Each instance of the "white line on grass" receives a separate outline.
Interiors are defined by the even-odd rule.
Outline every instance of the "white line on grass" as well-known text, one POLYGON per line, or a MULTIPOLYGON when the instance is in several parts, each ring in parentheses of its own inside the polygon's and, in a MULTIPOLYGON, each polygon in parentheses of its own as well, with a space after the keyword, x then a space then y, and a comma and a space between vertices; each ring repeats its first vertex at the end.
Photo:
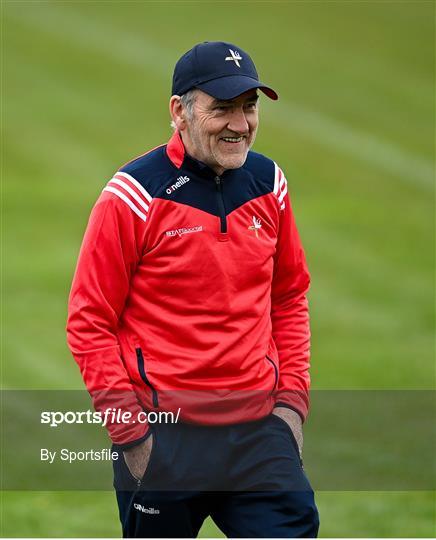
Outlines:
POLYGON ((265 102, 261 105, 268 110, 267 118, 272 118, 278 124, 292 132, 297 132, 324 146, 348 155, 365 162, 379 169, 394 175, 413 185, 419 185, 430 190, 434 185, 434 164, 429 160, 406 151, 391 143, 359 130, 354 129, 342 123, 319 112, 309 110, 303 106, 282 101, 279 107, 274 109, 275 105, 265 102))

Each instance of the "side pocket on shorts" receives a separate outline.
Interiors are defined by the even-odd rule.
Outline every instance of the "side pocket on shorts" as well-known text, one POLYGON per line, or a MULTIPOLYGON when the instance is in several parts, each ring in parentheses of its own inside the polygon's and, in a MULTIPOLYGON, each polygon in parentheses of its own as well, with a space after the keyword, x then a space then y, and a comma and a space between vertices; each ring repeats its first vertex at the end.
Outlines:
POLYGON ((120 458, 122 461, 122 467, 125 473, 129 477, 130 481, 136 485, 136 489, 139 490, 147 481, 152 473, 154 469, 154 463, 156 458, 157 444, 158 438, 156 435, 156 430, 153 429, 152 432, 153 441, 150 455, 148 463, 144 473, 142 477, 138 478, 132 474, 124 458, 124 454, 122 451, 120 458))
POLYGON ((281 426, 281 428, 285 429, 289 436, 291 440, 292 445, 299 460, 301 466, 303 467, 303 463, 299 450, 298 444, 296 440, 295 436, 291 428, 286 421, 277 415, 272 413, 271 412, 270 418, 272 418, 277 424, 281 426))
POLYGON ((152 475, 155 468, 155 463, 157 454, 158 444, 158 438, 156 429, 152 429, 152 433, 153 441, 152 447, 148 464, 144 473, 142 477, 139 481, 139 487, 146 483, 150 476, 152 475))

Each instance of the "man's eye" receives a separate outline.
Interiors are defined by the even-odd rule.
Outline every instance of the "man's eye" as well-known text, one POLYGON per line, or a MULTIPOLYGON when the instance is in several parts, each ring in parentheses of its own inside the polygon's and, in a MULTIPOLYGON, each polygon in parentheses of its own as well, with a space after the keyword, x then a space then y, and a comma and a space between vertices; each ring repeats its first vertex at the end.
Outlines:
POLYGON ((226 111, 230 110, 230 107, 225 105, 219 105, 215 107, 215 110, 222 111, 226 111))
POLYGON ((246 106, 247 109, 252 110, 257 108, 257 103, 255 102, 251 102, 253 103, 248 103, 246 106))

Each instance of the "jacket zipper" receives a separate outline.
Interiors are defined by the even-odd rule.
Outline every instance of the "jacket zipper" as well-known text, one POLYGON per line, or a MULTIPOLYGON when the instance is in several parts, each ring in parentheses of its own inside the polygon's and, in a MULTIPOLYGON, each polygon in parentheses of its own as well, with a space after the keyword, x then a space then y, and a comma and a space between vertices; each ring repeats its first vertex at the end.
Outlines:
POLYGON ((138 367, 139 372, 142 379, 147 386, 151 389, 152 395, 152 402, 154 407, 159 407, 158 394, 156 390, 149 380, 146 373, 144 364, 144 360, 141 348, 135 348, 136 352, 138 367))
POLYGON ((274 392, 277 386, 278 382, 279 372, 278 374, 278 369, 274 361, 267 355, 266 354, 266 359, 271 363, 274 369, 275 376, 275 380, 273 388, 271 392, 271 394, 274 392))
POLYGON ((218 204, 220 215, 220 233, 227 233, 227 223, 224 202, 222 187, 222 181, 220 177, 216 175, 215 180, 218 200, 218 204))

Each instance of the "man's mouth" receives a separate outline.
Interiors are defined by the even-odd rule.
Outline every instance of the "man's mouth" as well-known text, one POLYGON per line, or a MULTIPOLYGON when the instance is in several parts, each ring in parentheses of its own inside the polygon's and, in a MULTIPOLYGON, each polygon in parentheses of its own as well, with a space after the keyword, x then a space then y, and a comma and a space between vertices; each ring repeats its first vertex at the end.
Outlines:
POLYGON ((233 143, 237 143, 242 141, 245 137, 241 136, 237 137, 223 137, 220 139, 226 142, 233 143))

